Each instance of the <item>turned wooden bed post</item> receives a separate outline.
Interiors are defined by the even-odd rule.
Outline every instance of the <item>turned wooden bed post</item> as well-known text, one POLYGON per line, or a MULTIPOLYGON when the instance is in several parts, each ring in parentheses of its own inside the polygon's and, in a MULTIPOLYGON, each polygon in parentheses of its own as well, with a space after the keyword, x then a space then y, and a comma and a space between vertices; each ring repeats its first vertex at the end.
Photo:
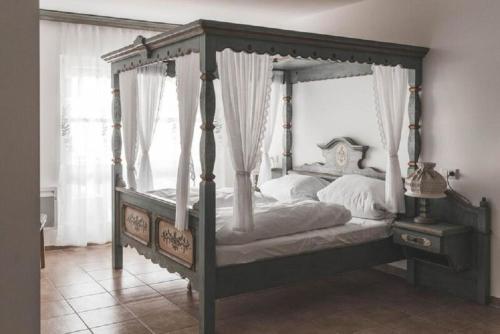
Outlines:
POLYGON ((112 101, 112 120, 113 124, 112 141, 112 151, 113 155, 111 177, 112 214, 112 261, 114 269, 121 269, 123 266, 123 249, 120 240, 120 229, 118 225, 120 221, 120 208, 116 194, 115 187, 124 187, 125 183, 123 179, 123 169, 121 161, 122 140, 121 129, 121 105, 120 100, 119 73, 112 72, 112 92, 113 96, 112 101))
POLYGON ((215 196, 216 185, 214 181, 215 175, 213 174, 216 150, 214 133, 215 95, 213 81, 215 77, 216 65, 216 54, 213 42, 204 34, 200 39, 200 69, 202 82, 200 96, 200 110, 202 121, 202 132, 200 144, 200 158, 202 170, 200 187, 199 224, 199 235, 197 254, 198 258, 199 296, 200 301, 199 312, 199 334, 215 334, 215 286, 216 271, 215 226, 216 221, 215 214, 216 207, 215 196))
MULTIPOLYGON (((408 149, 409 159, 407 173, 408 176, 417 169, 417 163, 419 160, 421 149, 420 121, 421 117, 421 104, 420 95, 422 80, 422 66, 420 64, 413 69, 409 71, 409 86, 410 94, 408 106, 409 126, 408 149)), ((417 199, 411 199, 406 203, 411 205, 406 208, 406 215, 412 217, 416 215, 417 205, 417 199)))
POLYGON ((283 135, 283 164, 282 170, 284 176, 293 168, 292 157, 292 147, 293 143, 292 130, 292 119, 293 115, 292 104, 292 92, 293 86, 290 71, 284 71, 284 79, 286 87, 286 94, 283 98, 285 105, 283 112, 283 126, 284 130, 283 135))

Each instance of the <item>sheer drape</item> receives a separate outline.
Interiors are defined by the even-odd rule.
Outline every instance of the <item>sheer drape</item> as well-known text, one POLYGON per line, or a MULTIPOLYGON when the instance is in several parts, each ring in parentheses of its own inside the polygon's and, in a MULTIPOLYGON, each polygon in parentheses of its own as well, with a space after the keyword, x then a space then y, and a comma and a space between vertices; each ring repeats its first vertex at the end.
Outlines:
POLYGON ((233 230, 249 231, 253 229, 253 193, 250 173, 255 169, 260 157, 260 151, 268 111, 272 73, 272 58, 267 55, 248 54, 243 52, 238 53, 228 49, 217 53, 218 74, 220 78, 225 120, 231 151, 231 156, 235 173, 234 199, 233 208, 233 230))
POLYGON ((198 53, 192 53, 176 59, 176 68, 177 92, 179 107, 179 122, 181 151, 178 165, 176 195, 176 215, 175 224, 176 228, 183 230, 187 228, 188 224, 188 216, 187 205, 189 193, 189 185, 191 158, 191 148, 193 139, 194 127, 196 120, 196 115, 199 105, 200 83, 200 59, 198 53))
POLYGON ((122 115, 123 141, 124 155, 125 155, 127 175, 127 186, 135 190, 137 188, 136 177, 136 170, 135 166, 138 152, 137 117, 137 70, 132 70, 120 73, 120 94, 122 115))
POLYGON ((283 82, 284 76, 284 72, 274 72, 271 87, 270 106, 269 108, 265 134, 262 145, 262 158, 260 166, 258 181, 258 185, 260 185, 272 178, 272 172, 271 174, 272 165, 269 151, 273 140, 276 121, 281 115, 284 104, 283 103, 283 98, 285 95, 285 86, 283 82))
POLYGON ((229 187, 233 187, 234 171, 232 167, 228 136, 225 128, 224 113, 220 80, 213 80, 216 99, 216 108, 214 120, 214 134, 216 145, 216 158, 214 168, 214 173, 216 176, 216 184, 218 188, 229 187))
POLYGON ((149 65, 137 68, 137 124, 138 134, 141 150, 141 158, 138 182, 138 190, 143 191, 154 190, 153 178, 153 174, 150 161, 149 153, 158 120, 158 118, 166 74, 166 65, 162 62, 149 65))
POLYGON ((60 97, 61 123, 59 157, 58 202, 58 221, 56 245, 85 245, 89 243, 103 243, 111 240, 111 213, 110 192, 111 182, 110 173, 111 121, 110 66, 101 59, 102 54, 130 43, 139 34, 149 36, 153 33, 132 30, 61 23, 61 52, 59 57, 60 75, 60 97))
POLYGON ((387 164, 385 188, 386 205, 388 210, 394 213, 405 212, 403 183, 398 154, 404 116, 407 109, 408 97, 408 70, 400 67, 378 66, 373 66, 373 73, 375 94, 377 114, 382 142, 387 152, 387 164))

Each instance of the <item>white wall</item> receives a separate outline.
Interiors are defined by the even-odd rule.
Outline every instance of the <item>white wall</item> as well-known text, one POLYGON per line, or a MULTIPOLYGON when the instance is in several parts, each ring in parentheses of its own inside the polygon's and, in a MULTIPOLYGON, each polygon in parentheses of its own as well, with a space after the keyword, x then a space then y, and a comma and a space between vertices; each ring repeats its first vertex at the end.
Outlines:
MULTIPOLYGON (((381 142, 376 113, 373 83, 373 75, 366 76, 300 83, 293 86, 293 162, 294 166, 325 160, 316 144, 325 143, 335 137, 351 137, 360 144, 370 146, 363 167, 373 167, 386 171, 386 154, 381 142)), ((408 116, 406 112, 399 151, 402 174, 406 175, 408 159, 407 147, 408 135, 408 116)))
POLYGON ((500 66, 500 44, 498 40, 500 1, 492 0, 450 0, 446 1, 424 0, 417 1, 385 0, 366 0, 355 4, 295 21, 292 28, 330 34, 426 46, 432 48, 424 62, 423 105, 423 160, 437 162, 441 168, 460 168, 463 178, 453 182, 454 187, 477 204, 482 196, 486 196, 492 205, 492 294, 500 298, 500 172, 500 114, 499 110, 500 66))
POLYGON ((0 30, 2 34, 2 44, 0 52, 0 151, 2 156, 0 160, 0 187, 3 191, 0 200, 0 280, 0 333, 35 334, 40 332, 40 320, 39 221, 39 96, 38 21, 38 1, 1 0, 0 5, 0 30))

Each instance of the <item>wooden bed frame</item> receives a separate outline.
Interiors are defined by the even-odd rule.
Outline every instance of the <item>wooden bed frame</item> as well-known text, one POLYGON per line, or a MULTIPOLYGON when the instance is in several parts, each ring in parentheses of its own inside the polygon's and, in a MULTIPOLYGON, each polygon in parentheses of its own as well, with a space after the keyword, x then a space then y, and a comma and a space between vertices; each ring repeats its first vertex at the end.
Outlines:
MULTIPOLYGON (((404 258, 401 249, 388 238, 362 244, 258 261, 253 263, 216 267, 215 211, 216 207, 214 174, 215 150, 214 129, 215 99, 213 80, 217 78, 216 52, 229 49, 277 56, 276 70, 284 71, 286 87, 286 110, 283 115, 284 139, 283 173, 296 172, 331 178, 350 173, 360 173, 373 177, 383 177, 383 173, 370 169, 361 170, 358 163, 367 148, 345 138, 328 143, 321 148, 326 152, 339 145, 345 146, 353 160, 345 166, 336 165, 326 156, 326 165, 316 164, 292 169, 292 89, 294 83, 299 82, 371 74, 370 64, 400 66, 410 69, 410 100, 408 112, 410 123, 410 132, 408 141, 409 161, 408 173, 415 169, 420 153, 420 119, 421 113, 420 92, 422 80, 422 60, 429 49, 418 47, 226 23, 200 20, 147 39, 139 36, 133 44, 102 56, 112 64, 113 122, 113 163, 112 167, 113 225, 113 268, 123 268, 123 246, 132 246, 141 254, 163 267, 188 279, 199 293, 200 304, 199 333, 210 334, 215 333, 215 299, 299 281, 327 276, 337 273, 391 262, 404 258), (168 75, 175 76, 175 58, 191 52, 200 52, 200 68, 202 84, 200 98, 200 110, 203 123, 200 147, 202 170, 198 207, 189 209, 189 231, 183 232, 173 229, 176 203, 127 189, 123 177, 121 154, 122 146, 119 73, 155 62, 168 62, 168 75)), ((407 199, 407 215, 414 216, 416 212, 415 200, 407 199)))

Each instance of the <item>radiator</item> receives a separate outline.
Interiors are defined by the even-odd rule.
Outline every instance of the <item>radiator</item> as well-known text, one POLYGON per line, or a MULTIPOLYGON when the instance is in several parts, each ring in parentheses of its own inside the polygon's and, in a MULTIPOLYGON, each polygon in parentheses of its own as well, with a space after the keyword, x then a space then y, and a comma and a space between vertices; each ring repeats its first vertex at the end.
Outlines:
POLYGON ((44 228, 57 228, 57 188, 42 188, 40 194, 40 212, 47 215, 47 221, 44 228))

